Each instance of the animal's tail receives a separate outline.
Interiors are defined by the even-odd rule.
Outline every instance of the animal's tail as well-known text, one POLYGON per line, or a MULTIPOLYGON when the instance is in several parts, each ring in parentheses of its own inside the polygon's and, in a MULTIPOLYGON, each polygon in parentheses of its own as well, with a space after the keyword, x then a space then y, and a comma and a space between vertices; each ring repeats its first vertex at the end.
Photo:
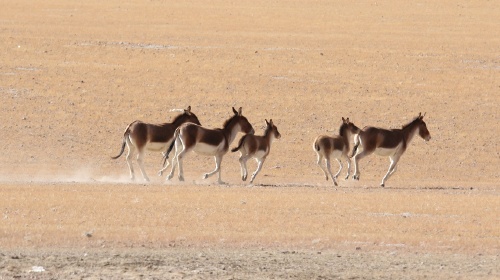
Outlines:
POLYGON ((134 122, 130 124, 129 124, 126 129, 124 133, 122 144, 120 152, 117 156, 111 157, 113 159, 118 159, 123 153, 125 149, 126 142, 126 138, 130 133, 130 127, 134 122))
POLYGON ((180 127, 178 127, 175 131, 172 142, 168 149, 166 153, 164 153, 163 162, 163 164, 164 166, 166 161, 169 157, 169 155, 175 145, 175 144, 180 133, 180 127))
POLYGON ((232 149, 231 148, 231 152, 236 152, 241 148, 244 143, 245 139, 247 136, 248 135, 244 135, 240 140, 238 146, 232 149))
POLYGON ((357 149, 360 143, 359 136, 358 134, 355 138, 355 144, 352 151, 351 155, 348 157, 352 158, 356 153, 357 149))
POLYGON ((313 145, 313 149, 316 151, 320 151, 320 147, 316 141, 315 141, 313 145))
POLYGON ((320 147, 319 142, 320 136, 316 137, 316 138, 313 143, 313 149, 315 152, 319 152, 321 148, 320 147))

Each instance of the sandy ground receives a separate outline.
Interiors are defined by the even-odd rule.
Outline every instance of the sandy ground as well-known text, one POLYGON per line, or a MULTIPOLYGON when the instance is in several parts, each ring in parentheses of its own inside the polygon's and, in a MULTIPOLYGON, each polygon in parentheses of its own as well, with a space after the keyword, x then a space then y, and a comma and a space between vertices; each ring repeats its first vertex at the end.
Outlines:
POLYGON ((376 2, 328 1, 192 1, 12 1, 3 3, 0 12, 0 110, 2 150, 0 160, 0 279, 137 278, 238 279, 303 278, 431 278, 494 279, 499 277, 500 231, 499 165, 500 43, 500 7, 493 1, 380 1, 376 2), (155 176, 161 161, 160 153, 147 153, 144 166, 152 182, 130 181, 125 158, 111 160, 119 151, 125 127, 134 120, 156 123, 169 122, 177 115, 173 110, 191 106, 205 127, 219 128, 231 114, 231 107, 240 107, 260 135, 265 119, 273 119, 281 134, 253 187, 241 182, 237 154, 227 154, 222 165, 222 176, 227 185, 214 185, 215 178, 201 179, 202 174, 214 168, 213 159, 191 154, 185 159, 185 184, 155 176), (399 163, 397 173, 380 189, 379 184, 389 165, 388 159, 374 156, 361 160, 361 181, 340 180, 337 188, 323 178, 311 146, 316 135, 337 133, 342 117, 348 117, 359 126, 399 127, 420 113, 427 112, 425 119, 433 140, 426 142, 416 136, 399 163))

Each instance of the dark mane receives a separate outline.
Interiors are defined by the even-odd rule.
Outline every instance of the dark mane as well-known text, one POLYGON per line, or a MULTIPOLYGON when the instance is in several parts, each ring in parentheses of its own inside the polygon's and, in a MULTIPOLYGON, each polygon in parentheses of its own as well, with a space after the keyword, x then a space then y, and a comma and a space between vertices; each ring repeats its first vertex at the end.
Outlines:
POLYGON ((237 115, 233 115, 233 116, 225 121, 223 125, 223 128, 227 128, 229 126, 230 122, 232 122, 235 117, 237 117, 237 115))
POLYGON ((269 125, 267 125, 264 133, 264 136, 266 136, 273 130, 273 126, 269 125))
POLYGON ((360 128, 355 125, 355 124, 351 122, 350 124, 354 127, 356 131, 360 131, 360 128))
POLYGON ((340 126, 338 135, 343 136, 344 136, 344 131, 347 127, 348 126, 344 123, 340 126))
POLYGON ((418 116, 407 124, 402 126, 402 129, 405 129, 409 127, 417 122, 421 120, 420 117, 421 116, 418 116))
POLYGON ((181 113, 183 114, 180 114, 174 118, 174 121, 173 119, 172 124, 176 124, 178 122, 184 117, 186 116, 186 113, 181 113))

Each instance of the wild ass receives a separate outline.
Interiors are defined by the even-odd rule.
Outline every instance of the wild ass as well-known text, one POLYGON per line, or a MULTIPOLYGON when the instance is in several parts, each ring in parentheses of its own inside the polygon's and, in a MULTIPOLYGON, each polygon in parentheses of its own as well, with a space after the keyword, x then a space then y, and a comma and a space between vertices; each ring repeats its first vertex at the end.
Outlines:
POLYGON ((419 114, 418 117, 402 127, 402 129, 390 129, 390 130, 367 126, 368 127, 363 128, 355 139, 355 145, 352 152, 354 159, 355 173, 354 171, 353 179, 359 180, 360 176, 358 165, 359 160, 373 153, 382 156, 388 156, 391 162, 389 168, 380 185, 384 188, 386 180, 396 171, 396 166, 400 158, 406 150, 408 145, 417 131, 420 137, 427 141, 431 139, 430 134, 423 119, 424 115, 419 114), (360 145, 361 149, 357 150, 360 145))
POLYGON ((349 118, 345 119, 342 116, 342 123, 339 129, 339 135, 331 136, 321 135, 316 138, 313 144, 313 148, 317 155, 317 163, 324 173, 326 180, 328 180, 328 172, 335 186, 338 185, 336 180, 343 168, 341 160, 343 157, 347 162, 347 175, 344 179, 348 179, 350 174, 350 159, 348 156, 350 139, 352 135, 359 133, 360 129, 355 125, 349 121, 349 118), (338 162, 340 166, 338 171, 334 176, 332 173, 330 159, 335 158, 338 162), (326 169, 321 163, 324 157, 326 164, 326 169))
POLYGON ((237 147, 230 150, 233 152, 240 151, 240 156, 239 160, 241 168, 242 180, 246 182, 247 176, 247 168, 246 164, 247 160, 251 158, 255 158, 258 163, 258 165, 250 180, 250 184, 252 184, 255 178, 261 169, 264 162, 269 153, 270 153, 271 143, 274 139, 279 139, 281 136, 277 128, 273 123, 272 119, 271 118, 269 122, 265 119, 266 128, 263 136, 256 136, 251 134, 247 134, 241 138, 237 147))
POLYGON ((234 115, 225 122, 222 129, 208 129, 201 126, 190 123, 181 125, 175 132, 175 141, 170 146, 165 155, 166 159, 175 145, 176 150, 175 155, 172 160, 172 168, 170 173, 167 177, 167 180, 172 179, 177 163, 179 167, 178 176, 180 181, 184 181, 183 170, 183 157, 190 151, 194 151, 199 154, 209 156, 214 156, 216 165, 215 169, 212 172, 204 174, 204 179, 218 172, 218 183, 223 184, 221 177, 221 162, 223 157, 229 149, 229 146, 235 138, 238 132, 249 133, 254 134, 253 126, 248 122, 247 118, 242 115, 242 107, 237 111, 233 108, 234 115))
POLYGON ((181 124, 189 122, 194 123, 199 125, 200 123, 196 115, 191 112, 191 105, 184 112, 175 118, 172 123, 154 124, 145 123, 137 120, 128 125, 124 133, 122 146, 119 155, 112 157, 112 159, 117 159, 123 154, 126 144, 128 148, 128 153, 126 158, 130 173, 131 180, 135 179, 134 171, 131 159, 136 148, 138 150, 137 161, 143 176, 146 181, 150 181, 145 171, 143 164, 144 150, 147 150, 159 152, 166 150, 173 141, 174 132, 181 124))

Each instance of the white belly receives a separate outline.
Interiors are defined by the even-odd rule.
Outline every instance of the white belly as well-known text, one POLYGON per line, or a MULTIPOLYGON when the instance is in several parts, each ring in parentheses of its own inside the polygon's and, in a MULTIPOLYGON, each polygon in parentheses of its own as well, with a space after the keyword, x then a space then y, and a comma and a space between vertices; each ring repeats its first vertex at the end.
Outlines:
POLYGON ((400 149, 402 145, 402 143, 394 148, 389 148, 391 149, 385 148, 378 148, 373 152, 376 154, 380 156, 391 156, 397 153, 400 149))
POLYGON ((150 142, 146 144, 145 149, 151 151, 165 151, 168 147, 168 145, 166 145, 171 143, 167 142, 163 142, 165 143, 159 142, 150 142))
POLYGON ((266 156, 267 152, 262 150, 260 150, 256 152, 253 156, 255 158, 261 159, 262 158, 265 156, 266 156))
POLYGON ((209 145, 205 143, 197 143, 194 148, 193 151, 194 151, 199 154, 208 156, 212 156, 216 155, 219 150, 220 144, 219 146, 215 146, 209 145))
POLYGON ((334 150, 331 154, 331 158, 340 159, 341 159, 342 155, 342 151, 338 150, 334 150))

